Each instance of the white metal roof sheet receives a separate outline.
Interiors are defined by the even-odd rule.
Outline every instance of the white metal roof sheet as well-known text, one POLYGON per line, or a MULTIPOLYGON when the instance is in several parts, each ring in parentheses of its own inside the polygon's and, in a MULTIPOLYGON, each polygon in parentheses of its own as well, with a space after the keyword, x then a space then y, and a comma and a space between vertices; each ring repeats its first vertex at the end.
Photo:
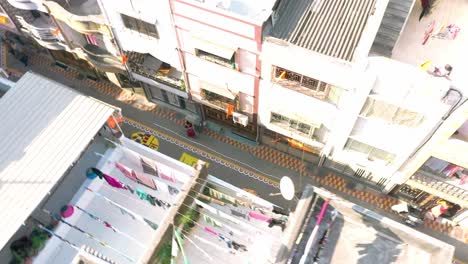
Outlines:
POLYGON ((3 248, 8 241, 34 210, 77 159, 109 117, 116 109, 104 103, 78 93, 65 86, 33 73, 26 73, 0 100, 0 230, 0 248, 3 248))

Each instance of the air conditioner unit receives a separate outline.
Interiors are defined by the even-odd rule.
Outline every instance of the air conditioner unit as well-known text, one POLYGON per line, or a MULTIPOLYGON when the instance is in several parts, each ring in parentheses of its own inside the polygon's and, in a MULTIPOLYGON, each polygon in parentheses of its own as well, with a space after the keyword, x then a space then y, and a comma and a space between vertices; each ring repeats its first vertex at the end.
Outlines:
POLYGON ((233 112, 233 122, 239 124, 244 125, 242 126, 247 126, 248 124, 248 116, 235 112, 233 112))

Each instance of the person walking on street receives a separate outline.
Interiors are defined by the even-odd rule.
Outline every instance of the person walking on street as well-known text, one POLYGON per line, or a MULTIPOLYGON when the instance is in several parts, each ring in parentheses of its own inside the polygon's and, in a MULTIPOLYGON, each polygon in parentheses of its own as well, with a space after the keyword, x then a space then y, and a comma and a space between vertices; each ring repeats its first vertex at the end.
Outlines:
POLYGON ((188 121, 185 121, 185 123, 184 127, 186 128, 186 132, 187 136, 192 138, 195 137, 195 131, 192 124, 188 121))

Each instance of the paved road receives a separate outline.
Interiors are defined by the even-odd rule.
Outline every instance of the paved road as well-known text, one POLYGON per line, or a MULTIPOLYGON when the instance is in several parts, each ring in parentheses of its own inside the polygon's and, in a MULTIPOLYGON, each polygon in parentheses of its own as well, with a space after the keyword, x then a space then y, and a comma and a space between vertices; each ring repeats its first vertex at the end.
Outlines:
MULTIPOLYGON (((183 154, 188 158, 193 157, 208 162, 208 173, 214 176, 224 180, 240 188, 248 188, 256 191, 260 197, 268 199, 271 202, 285 208, 294 204, 286 201, 280 196, 269 196, 270 193, 279 193, 278 180, 278 176, 272 175, 274 179, 268 178, 263 174, 269 174, 245 163, 242 166, 237 159, 232 157, 232 153, 222 153, 211 148, 197 141, 197 138, 191 139, 186 137, 184 128, 182 127, 176 131, 157 124, 153 126, 160 126, 157 129, 148 127, 130 118, 126 118, 121 128, 129 138, 133 133, 143 131, 156 137, 159 141, 158 151, 179 161, 183 154)), ((245 152, 244 155, 249 155, 245 152)))
MULTIPOLYGON (((275 193, 279 190, 272 185, 264 183, 264 177, 268 177, 271 183, 277 182, 282 175, 288 175, 297 183, 299 183, 299 175, 296 171, 285 168, 266 160, 258 158, 250 153, 228 144, 216 140, 202 133, 194 142, 189 142, 185 136, 185 132, 182 126, 176 124, 172 121, 158 116, 151 112, 138 110, 126 102, 116 99, 121 92, 112 91, 108 89, 100 90, 94 84, 80 80, 73 75, 77 73, 72 73, 51 67, 50 61, 42 58, 36 59, 32 58, 29 69, 20 70, 32 70, 71 87, 87 95, 94 97, 121 108, 124 114, 129 117, 138 120, 148 126, 151 131, 156 134, 160 141, 160 152, 178 160, 184 152, 210 162, 209 173, 226 181, 234 184, 242 188, 247 188, 257 190, 259 196, 283 207, 291 206, 281 196, 269 197, 269 193, 275 193), (256 172, 263 177, 259 179, 254 179, 238 171, 242 166, 245 171, 256 172), (209 157, 220 160, 224 158, 224 162, 217 162, 209 160, 201 154, 200 149, 210 153, 209 157), (180 146, 184 142, 189 143, 189 150, 185 149, 180 146), (229 160, 237 165, 234 170, 232 164, 225 162, 229 160), (170 138, 166 136, 170 136, 172 140, 166 140, 162 137, 170 138), (225 155, 231 157, 235 160, 223 156, 225 155), (200 142, 203 146, 198 145, 200 142)), ((455 245, 457 249, 456 256, 463 260, 468 261, 468 252, 466 244, 426 228, 418 228, 419 230, 455 245)), ((383 211, 375 205, 365 204, 364 206, 377 211, 393 219, 398 218, 388 212, 383 211)), ((338 190, 338 194, 358 204, 364 203, 358 198, 338 190)), ((132 132, 142 130, 124 123, 123 128, 126 135, 130 136, 132 132)), ((303 177, 304 184, 309 183, 321 184, 308 177, 303 177)), ((11 60, 12 64, 18 64, 11 60)))

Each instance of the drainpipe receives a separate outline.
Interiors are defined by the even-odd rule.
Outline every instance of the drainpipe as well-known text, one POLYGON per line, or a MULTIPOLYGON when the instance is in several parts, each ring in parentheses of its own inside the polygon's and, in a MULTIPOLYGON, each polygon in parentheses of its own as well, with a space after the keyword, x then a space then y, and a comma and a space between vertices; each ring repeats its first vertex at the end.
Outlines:
POLYGON ((181 44, 180 39, 178 35, 177 28, 177 26, 174 19, 174 15, 172 3, 172 0, 168 0, 171 18, 171 22, 173 27, 176 39, 177 44, 177 48, 176 49, 179 56, 179 62, 181 66, 181 69, 183 73, 185 81, 184 81, 187 94, 188 94, 188 100, 192 100, 190 91, 190 87, 188 75, 186 71, 185 62, 183 54, 183 52, 181 49, 181 44))
MULTIPOLYGON (((452 113, 467 101, 468 99, 465 99, 460 105, 460 103, 463 98, 463 94, 460 90, 450 87, 445 94, 441 99, 442 100, 446 99, 452 91, 458 94, 458 98, 457 100, 444 115, 437 124, 431 131, 430 133, 424 140, 412 153, 404 162, 400 167, 401 168, 402 168, 407 165, 414 156, 431 140, 434 135, 442 125, 449 117, 452 113)), ((385 188, 385 192, 390 192, 396 184, 394 182, 393 185, 385 188)), ((395 176, 394 174, 393 177, 395 176)))
MULTIPOLYGON (((319 227, 324 215, 325 215, 326 210, 329 203, 329 200, 325 200, 325 201, 317 218, 317 220, 316 224, 308 241, 306 245, 305 250, 300 260, 299 264, 305 264, 306 259, 309 254, 312 247, 315 242, 319 227)), ((313 210, 313 208, 310 209, 313 210)))

